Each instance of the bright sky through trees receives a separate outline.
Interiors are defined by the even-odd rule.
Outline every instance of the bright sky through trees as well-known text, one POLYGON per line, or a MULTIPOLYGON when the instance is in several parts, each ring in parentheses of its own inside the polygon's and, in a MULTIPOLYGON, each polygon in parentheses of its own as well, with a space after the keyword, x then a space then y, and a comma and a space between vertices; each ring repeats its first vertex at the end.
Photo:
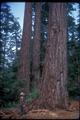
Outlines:
POLYGON ((79 13, 78 9, 78 5, 77 2, 74 6, 74 7, 76 10, 77 11, 73 11, 73 16, 75 19, 76 24, 77 22, 78 17, 77 19, 77 17, 79 13))
MULTIPOLYGON (((23 25, 24 13, 25 2, 8 2, 9 6, 10 5, 12 12, 14 15, 14 16, 20 18, 18 20, 20 24, 22 29, 23 29, 23 25)), ((74 7, 76 10, 77 11, 73 11, 73 15, 75 19, 76 23, 77 23, 78 10, 78 6, 77 2, 74 6, 74 7)))
POLYGON ((9 2, 8 4, 11 8, 12 12, 14 16, 20 18, 18 20, 21 26, 21 30, 23 27, 23 26, 24 12, 25 2, 9 2))

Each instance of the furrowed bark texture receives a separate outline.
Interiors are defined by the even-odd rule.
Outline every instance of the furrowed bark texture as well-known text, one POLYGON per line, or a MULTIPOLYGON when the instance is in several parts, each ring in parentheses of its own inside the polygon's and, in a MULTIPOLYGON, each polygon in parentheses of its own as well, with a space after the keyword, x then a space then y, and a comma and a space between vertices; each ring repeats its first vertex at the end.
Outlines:
POLYGON ((46 52, 44 64, 42 79, 41 84, 41 94, 43 107, 44 105, 47 109, 47 107, 51 107, 53 110, 57 105, 57 107, 61 107, 66 108, 68 107, 68 95, 66 86, 67 82, 67 45, 67 32, 66 19, 66 15, 65 4, 63 3, 49 3, 49 16, 48 39, 46 48, 46 52))
POLYGON ((41 19, 41 4, 42 3, 38 2, 36 3, 35 4, 35 32, 34 37, 33 50, 33 69, 32 67, 33 81, 35 86, 38 87, 40 78, 40 39, 41 41, 40 33, 41 19))
POLYGON ((32 18, 32 3, 25 3, 25 9, 24 18, 23 33, 22 43, 20 55, 21 55, 20 58, 20 65, 18 73, 18 79, 21 80, 25 80, 24 83, 23 88, 26 94, 30 93, 29 92, 29 88, 30 84, 29 86, 30 82, 30 51, 29 53, 30 46, 31 32, 32 18))

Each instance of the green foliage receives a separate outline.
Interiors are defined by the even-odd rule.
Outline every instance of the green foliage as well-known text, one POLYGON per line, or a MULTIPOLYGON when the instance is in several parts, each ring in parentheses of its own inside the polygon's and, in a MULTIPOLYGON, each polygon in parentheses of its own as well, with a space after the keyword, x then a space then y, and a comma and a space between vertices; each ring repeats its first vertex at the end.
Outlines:
POLYGON ((16 82, 16 79, 14 79, 14 76, 16 76, 14 72, 13 72, 11 68, 10 68, 6 69, 6 70, 4 74, 3 85, 3 100, 5 104, 11 101, 14 102, 12 101, 17 101, 18 99, 18 90, 16 82))
POLYGON ((1 39, 0 42, 0 106, 4 106, 9 103, 10 105, 10 102, 17 101, 18 99, 18 83, 16 82, 17 80, 17 76, 18 60, 18 56, 19 52, 18 48, 20 48, 21 38, 21 29, 18 21, 11 12, 11 10, 10 6, 6 3, 2 3, 1 5, 1 9, 0 16, 1 20, 0 23, 1 21, 0 34, 1 39))
POLYGON ((79 25, 78 22, 76 26, 76 24, 74 20, 75 20, 72 15, 72 11, 74 10, 73 5, 75 4, 69 3, 68 6, 68 40, 67 44, 68 50, 68 89, 70 97, 77 98, 75 97, 80 96, 79 92, 80 90, 79 85, 78 78, 80 74, 80 66, 79 68, 80 62, 80 41, 79 34, 80 32, 78 30, 79 25))
POLYGON ((77 85, 75 81, 74 83, 74 79, 72 82, 72 80, 68 83, 68 87, 69 95, 70 97, 75 98, 78 96, 80 96, 80 91, 79 93, 80 89, 80 88, 78 84, 77 85))
POLYGON ((17 102, 9 102, 5 104, 6 105, 1 107, 10 108, 16 108, 18 104, 17 102))
POLYGON ((29 95, 27 96, 26 97, 26 101, 29 102, 33 100, 38 97, 39 97, 39 92, 37 88, 32 88, 32 89, 29 95))
POLYGON ((1 52, 1 56, 3 56, 3 61, 2 61, 4 66, 8 66, 9 63, 13 62, 13 60, 14 60, 16 56, 16 52, 18 52, 18 48, 20 48, 21 38, 21 29, 18 21, 17 18, 15 18, 11 12, 10 6, 6 3, 2 3, 1 6, 1 10, 0 14, 1 20, 1 27, 0 32, 1 36, 0 34, 1 38, 1 50, 4 52, 1 52))
POLYGON ((70 50, 71 53, 71 50, 74 51, 72 53, 68 54, 68 87, 69 95, 75 97, 79 96, 79 92, 80 90, 78 80, 78 78, 80 74, 80 66, 79 68, 80 60, 80 46, 77 41, 77 46, 75 48, 71 47, 73 49, 70 50))

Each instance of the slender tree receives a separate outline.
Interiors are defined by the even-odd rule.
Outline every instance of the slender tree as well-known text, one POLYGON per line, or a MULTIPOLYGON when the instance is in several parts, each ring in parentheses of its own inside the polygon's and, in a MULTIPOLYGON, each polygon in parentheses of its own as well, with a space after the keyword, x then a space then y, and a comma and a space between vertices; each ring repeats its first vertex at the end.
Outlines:
POLYGON ((67 46, 66 48, 67 42, 67 32, 66 15, 65 4, 63 3, 49 3, 49 20, 48 35, 48 39, 46 48, 46 52, 43 71, 42 77, 41 88, 41 94, 42 100, 41 105, 42 105, 47 108, 48 107, 52 108, 52 109, 56 107, 56 106, 65 108, 68 107, 68 95, 66 87, 67 81, 67 46))
POLYGON ((35 19, 35 32, 34 37, 33 50, 33 70, 32 68, 33 78, 34 84, 37 86, 39 84, 40 76, 40 39, 41 41, 40 36, 40 30, 41 16, 41 3, 36 3, 35 6, 35 16, 36 14, 35 19))
POLYGON ((21 53, 20 58, 20 65, 18 73, 18 79, 23 80, 24 80, 24 85, 21 87, 24 88, 25 93, 28 94, 29 92, 30 77, 30 56, 29 52, 30 46, 31 32, 32 18, 32 4, 30 3, 25 3, 25 10, 24 19, 23 34, 22 43, 21 47, 21 51, 20 55, 21 53))

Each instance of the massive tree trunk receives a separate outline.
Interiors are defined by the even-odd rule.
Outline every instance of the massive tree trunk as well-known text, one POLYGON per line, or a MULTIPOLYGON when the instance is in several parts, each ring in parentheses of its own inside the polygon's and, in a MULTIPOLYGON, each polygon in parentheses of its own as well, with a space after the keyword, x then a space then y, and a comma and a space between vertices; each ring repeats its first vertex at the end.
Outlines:
POLYGON ((24 19, 23 34, 22 43, 20 57, 20 64, 18 74, 18 79, 20 80, 24 80, 23 83, 24 81, 22 88, 25 92, 27 95, 29 93, 29 89, 30 79, 30 51, 29 53, 30 45, 31 33, 32 19, 32 7, 31 3, 25 3, 25 10, 24 19))
POLYGON ((67 82, 67 46, 66 48, 67 42, 67 32, 66 19, 66 15, 65 4, 63 3, 49 3, 49 20, 48 35, 48 39, 46 49, 46 53, 45 58, 43 71, 41 85, 41 92, 42 102, 43 106, 52 108, 52 109, 56 107, 56 106, 65 108, 68 107, 68 95, 66 86, 67 82))
POLYGON ((33 66, 32 70, 33 78, 33 82, 35 86, 38 86, 40 77, 40 30, 41 16, 41 2, 40 4, 39 2, 35 4, 35 32, 34 37, 33 50, 33 66))

